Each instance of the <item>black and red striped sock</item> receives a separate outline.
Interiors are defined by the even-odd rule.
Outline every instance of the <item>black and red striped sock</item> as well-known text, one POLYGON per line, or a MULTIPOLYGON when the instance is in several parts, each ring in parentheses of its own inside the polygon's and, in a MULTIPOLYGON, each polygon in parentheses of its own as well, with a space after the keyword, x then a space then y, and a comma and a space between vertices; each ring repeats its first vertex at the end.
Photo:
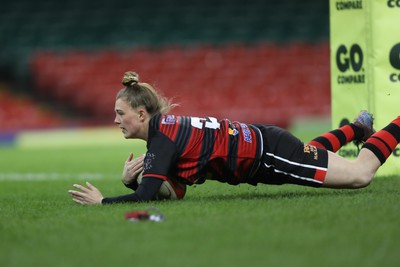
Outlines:
POLYGON ((364 134, 362 129, 352 124, 348 124, 338 129, 331 131, 320 136, 316 138, 309 142, 309 144, 314 146, 328 150, 334 152, 338 151, 341 147, 355 139, 361 138, 364 134))
POLYGON ((393 151, 400 142, 400 115, 388 125, 384 128, 373 135, 368 139, 363 146, 363 148, 366 148, 373 152, 382 164, 383 164, 393 151))

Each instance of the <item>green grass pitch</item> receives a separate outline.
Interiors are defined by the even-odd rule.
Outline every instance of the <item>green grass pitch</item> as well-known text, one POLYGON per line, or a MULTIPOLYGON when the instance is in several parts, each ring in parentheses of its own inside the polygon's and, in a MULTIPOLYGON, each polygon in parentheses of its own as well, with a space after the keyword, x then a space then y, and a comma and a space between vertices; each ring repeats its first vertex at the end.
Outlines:
POLYGON ((231 186, 209 181, 202 185, 189 187, 185 200, 102 206, 79 206, 72 201, 67 193, 74 183, 89 181, 100 189, 105 196, 129 193, 120 182, 122 166, 130 151, 138 154, 144 152, 144 147, 125 140, 125 145, 78 146, 47 148, 0 148, 0 267, 47 266, 95 266, 99 267, 118 266, 227 266, 364 266, 400 266, 400 176, 377 177, 368 188, 354 191, 305 188, 291 185, 279 186, 231 186), (165 222, 129 222, 124 219, 124 213, 155 206, 166 215, 165 222))

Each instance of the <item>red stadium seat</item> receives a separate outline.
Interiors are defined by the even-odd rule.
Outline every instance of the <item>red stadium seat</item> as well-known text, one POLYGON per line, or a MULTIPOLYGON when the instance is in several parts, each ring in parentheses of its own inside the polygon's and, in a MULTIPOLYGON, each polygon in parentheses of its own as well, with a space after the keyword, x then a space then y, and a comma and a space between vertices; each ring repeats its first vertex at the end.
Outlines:
POLYGON ((40 93, 45 91, 42 87, 51 88, 56 99, 60 101, 69 101, 77 110, 100 121, 104 117, 113 112, 115 94, 122 87, 121 80, 124 71, 135 70, 140 74, 142 80, 150 83, 167 96, 175 98, 182 106, 175 110, 180 113, 191 115, 211 115, 221 117, 234 117, 238 120, 278 123, 284 125, 294 116, 306 116, 328 114, 330 102, 329 79, 329 48, 327 44, 313 45, 292 43, 282 46, 270 44, 248 46, 238 45, 223 47, 200 46, 195 48, 185 48, 173 47, 155 50, 147 49, 140 49, 129 51, 107 51, 92 53, 43 54, 35 57, 32 66, 36 84, 40 93))

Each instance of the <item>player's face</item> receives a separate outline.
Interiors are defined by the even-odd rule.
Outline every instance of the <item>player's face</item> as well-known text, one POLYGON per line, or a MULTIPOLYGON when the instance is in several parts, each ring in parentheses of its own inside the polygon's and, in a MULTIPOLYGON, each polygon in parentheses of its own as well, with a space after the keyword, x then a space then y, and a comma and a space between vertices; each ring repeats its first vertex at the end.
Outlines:
POLYGON ((125 139, 132 138, 138 138, 146 140, 147 139, 146 124, 145 126, 146 120, 145 115, 143 109, 137 108, 139 109, 134 109, 124 100, 120 98, 116 100, 115 105, 115 110, 116 116, 114 121, 119 127, 124 135, 125 139))

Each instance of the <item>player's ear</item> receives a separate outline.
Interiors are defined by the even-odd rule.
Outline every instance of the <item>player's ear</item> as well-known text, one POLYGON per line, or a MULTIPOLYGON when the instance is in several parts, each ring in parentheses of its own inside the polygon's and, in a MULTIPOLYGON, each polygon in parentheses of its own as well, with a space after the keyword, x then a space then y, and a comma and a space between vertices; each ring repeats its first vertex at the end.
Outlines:
POLYGON ((139 108, 138 112, 139 116, 139 118, 141 121, 145 121, 147 119, 148 115, 147 111, 145 111, 147 110, 143 108, 139 108))

